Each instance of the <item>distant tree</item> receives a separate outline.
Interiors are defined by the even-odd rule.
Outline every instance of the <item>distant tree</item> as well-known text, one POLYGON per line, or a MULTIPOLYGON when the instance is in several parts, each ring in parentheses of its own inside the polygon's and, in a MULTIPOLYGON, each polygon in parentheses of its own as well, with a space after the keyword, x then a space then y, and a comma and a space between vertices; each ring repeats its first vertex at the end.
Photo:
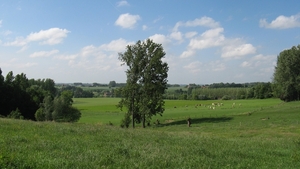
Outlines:
POLYGON ((54 110, 52 114, 52 117, 54 121, 61 122, 75 122, 79 120, 81 116, 81 114, 79 110, 71 106, 69 101, 68 100, 63 97, 65 96, 59 96, 61 97, 56 97, 53 102, 53 106, 54 110))
POLYGON ((273 83, 274 81, 276 95, 280 97, 281 100, 288 101, 299 100, 300 96, 300 44, 296 47, 294 46, 290 49, 282 51, 277 58, 277 63, 273 77, 273 83))
POLYGON ((109 87, 116 87, 116 82, 114 81, 110 81, 109 83, 109 87))
MULTIPOLYGON (((139 41, 134 45, 130 45, 126 47, 126 51, 119 54, 119 60, 129 67, 126 72, 127 76, 126 86, 122 89, 123 97, 120 102, 118 106, 122 109, 122 107, 126 107, 128 111, 127 114, 130 114, 132 118, 132 126, 134 127, 136 123, 142 123, 144 128, 146 126, 146 122, 150 121, 152 116, 157 114, 161 115, 164 111, 164 105, 163 94, 167 88, 168 64, 162 61, 165 55, 165 53, 161 44, 155 44, 152 40, 148 39, 143 42, 139 41)), ((128 122, 128 119, 123 121, 128 122)), ((126 114, 125 118, 129 116, 126 114)))
POLYGON ((44 99, 43 103, 40 108, 36 111, 35 116, 36 120, 41 121, 46 121, 53 120, 57 122, 75 122, 79 120, 81 116, 81 112, 76 108, 72 107, 73 99, 72 101, 72 96, 70 91, 64 91, 60 96, 56 96, 53 100, 50 95, 44 99))

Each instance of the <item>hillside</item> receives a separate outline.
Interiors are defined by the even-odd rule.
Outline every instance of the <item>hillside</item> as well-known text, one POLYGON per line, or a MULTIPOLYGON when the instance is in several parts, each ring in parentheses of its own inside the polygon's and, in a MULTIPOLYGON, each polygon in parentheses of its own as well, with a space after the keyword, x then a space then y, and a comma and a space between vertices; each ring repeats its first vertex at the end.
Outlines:
POLYGON ((300 168, 300 145, 299 102, 291 102, 262 108, 251 115, 237 114, 226 117, 213 117, 195 118, 191 127, 187 127, 185 122, 180 119, 152 126, 145 129, 140 128, 132 129, 123 129, 117 126, 93 124, 71 123, 39 122, 6 119, 0 118, 0 168, 124 168, 300 168))

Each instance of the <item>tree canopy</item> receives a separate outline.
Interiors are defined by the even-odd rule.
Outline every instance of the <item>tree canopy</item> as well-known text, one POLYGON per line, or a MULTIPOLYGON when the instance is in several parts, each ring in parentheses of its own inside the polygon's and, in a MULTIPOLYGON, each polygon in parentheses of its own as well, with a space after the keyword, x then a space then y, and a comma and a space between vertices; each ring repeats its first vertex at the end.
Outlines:
POLYGON ((128 111, 123 122, 126 122, 125 126, 129 126, 130 120, 132 121, 132 126, 134 127, 136 123, 142 123, 144 128, 148 122, 149 123, 153 115, 162 115, 164 111, 164 105, 163 94, 167 88, 168 64, 162 61, 165 55, 165 53, 161 44, 154 43, 152 40, 148 39, 145 41, 138 41, 136 44, 127 46, 125 53, 119 53, 119 60, 129 67, 126 72, 127 77, 126 86, 122 88, 123 93, 122 95, 123 97, 119 103, 119 106, 122 110, 122 107, 126 107, 128 111), (130 115, 131 119, 129 119, 130 115))
POLYGON ((288 101, 299 100, 300 94, 300 45, 296 46, 298 47, 294 46, 290 49, 285 50, 281 52, 277 58, 277 65, 276 65, 274 74, 273 79, 275 86, 277 95, 279 96, 281 100, 288 101))
POLYGON ((15 77, 12 71, 7 74, 5 78, 2 74, 2 70, 0 68, 0 116, 3 117, 25 119, 35 120, 42 121, 51 120, 58 121, 71 122, 78 121, 81 115, 80 111, 72 106, 73 101, 72 99, 73 95, 73 91, 63 91, 59 92, 55 87, 55 82, 51 79, 28 79, 24 73, 18 74, 15 77))

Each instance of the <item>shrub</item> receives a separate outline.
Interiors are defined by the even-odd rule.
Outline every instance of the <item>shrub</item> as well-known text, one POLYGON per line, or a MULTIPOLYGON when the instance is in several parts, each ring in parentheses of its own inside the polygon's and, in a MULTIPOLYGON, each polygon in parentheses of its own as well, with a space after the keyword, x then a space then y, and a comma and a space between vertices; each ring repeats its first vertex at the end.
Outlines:
POLYGON ((131 120, 130 113, 125 113, 125 115, 123 119, 121 121, 120 127, 124 128, 124 127, 128 128, 131 122, 131 120))
POLYGON ((222 100, 230 100, 232 98, 228 95, 224 95, 222 98, 222 100))
POLYGON ((24 119, 24 118, 21 113, 19 109, 17 107, 16 110, 11 111, 11 112, 8 116, 8 118, 19 119, 24 119))

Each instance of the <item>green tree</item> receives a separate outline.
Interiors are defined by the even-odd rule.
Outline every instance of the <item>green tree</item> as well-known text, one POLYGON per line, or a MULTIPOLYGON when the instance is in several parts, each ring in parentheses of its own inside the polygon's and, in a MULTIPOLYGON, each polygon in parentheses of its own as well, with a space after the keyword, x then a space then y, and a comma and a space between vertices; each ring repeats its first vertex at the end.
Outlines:
POLYGON ((161 44, 157 44, 148 38, 145 42, 139 41, 136 44, 127 46, 125 53, 119 53, 119 60, 129 67, 126 72, 127 77, 126 86, 122 89, 123 97, 120 102, 118 106, 122 109, 122 107, 126 107, 128 111, 127 113, 131 115, 132 119, 132 126, 134 127, 136 123, 142 123, 144 128, 147 122, 150 122, 152 115, 162 115, 164 111, 164 104, 163 95, 167 87, 168 68, 168 64, 162 61, 165 55, 165 53, 161 44))
POLYGON ((109 83, 109 87, 116 87, 116 82, 114 81, 110 81, 109 83))
POLYGON ((276 95, 280 97, 281 100, 288 101, 299 100, 300 94, 300 44, 296 47, 294 46, 290 49, 282 51, 277 58, 277 63, 273 77, 273 83, 274 81, 276 95))

